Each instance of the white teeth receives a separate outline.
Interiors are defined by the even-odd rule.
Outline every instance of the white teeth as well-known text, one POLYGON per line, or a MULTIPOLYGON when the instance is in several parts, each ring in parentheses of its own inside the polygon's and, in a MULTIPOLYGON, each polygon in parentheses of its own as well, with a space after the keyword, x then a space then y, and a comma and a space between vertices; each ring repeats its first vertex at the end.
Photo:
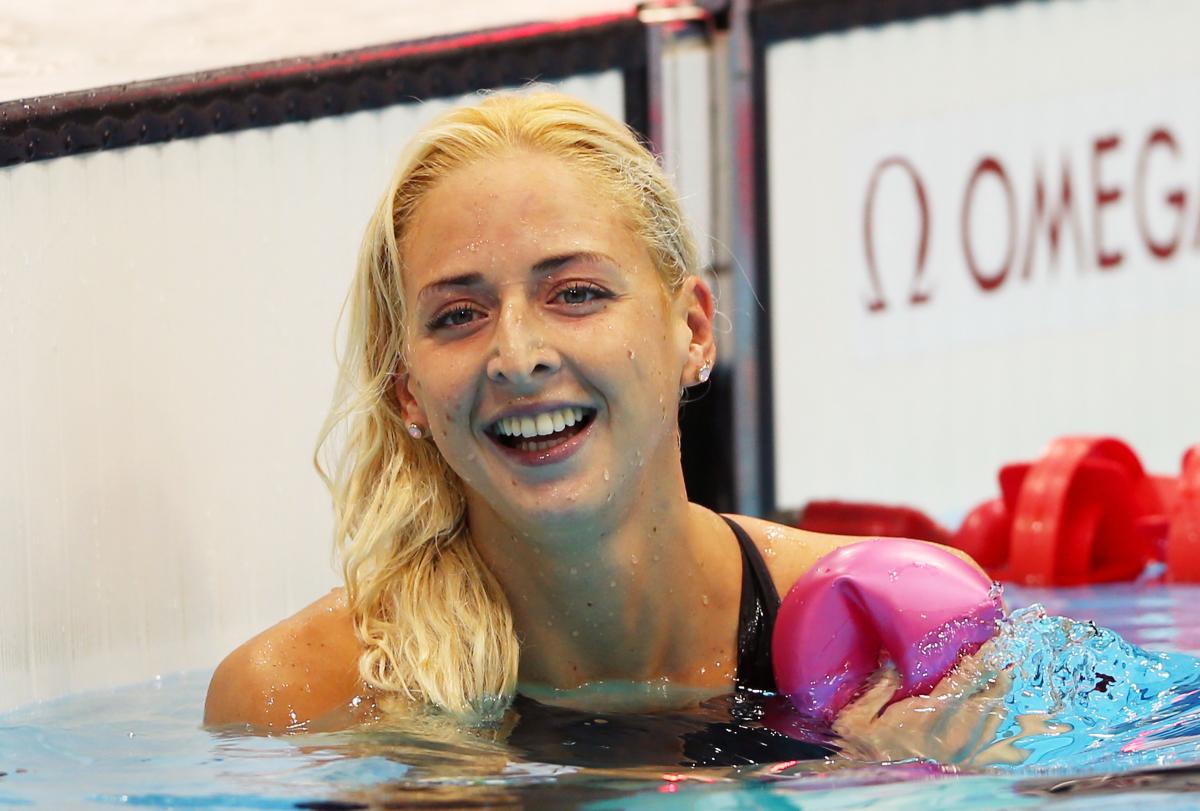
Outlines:
POLYGON ((494 430, 498 435, 530 439, 547 436, 561 431, 582 421, 584 411, 582 407, 567 407, 534 415, 502 418, 496 422, 494 430))

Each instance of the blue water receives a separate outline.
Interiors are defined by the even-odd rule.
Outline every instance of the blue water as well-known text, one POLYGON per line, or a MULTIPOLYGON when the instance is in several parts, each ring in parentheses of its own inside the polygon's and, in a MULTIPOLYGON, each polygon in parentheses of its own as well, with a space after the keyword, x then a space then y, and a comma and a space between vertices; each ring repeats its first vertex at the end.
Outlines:
POLYGON ((1040 603, 1045 607, 1019 610, 984 658, 1010 681, 995 705, 994 743, 1015 743, 1025 760, 1020 764, 944 766, 918 760, 886 764, 849 762, 837 756, 751 764, 731 750, 723 752, 732 765, 680 767, 680 739, 711 736, 709 750, 721 753, 729 741, 778 753, 756 715, 759 696, 712 702, 692 713, 642 717, 528 715, 518 735, 507 728, 467 732, 449 729, 356 731, 271 737, 207 732, 197 726, 209 673, 189 673, 109 691, 92 692, 27 707, 0 716, 0 807, 83 808, 259 808, 511 807, 624 808, 976 809, 1051 806, 1058 808, 1127 808, 1135 802, 1168 808, 1200 806, 1200 670, 1190 653, 1200 655, 1199 587, 1142 585, 1047 591, 1008 589, 1008 605, 1040 603))

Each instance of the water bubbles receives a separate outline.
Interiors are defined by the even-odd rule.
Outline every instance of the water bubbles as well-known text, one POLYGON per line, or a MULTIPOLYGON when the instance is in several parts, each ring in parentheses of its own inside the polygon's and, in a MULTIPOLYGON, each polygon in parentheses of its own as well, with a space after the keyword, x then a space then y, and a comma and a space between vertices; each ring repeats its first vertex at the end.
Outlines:
POLYGON ((1007 715, 993 736, 996 741, 1021 736, 1017 748, 1029 753, 1024 766, 1043 764, 1081 766, 1110 763, 1114 757, 1130 758, 1143 749, 1154 751, 1147 763, 1156 763, 1170 745, 1185 745, 1186 729, 1195 727, 1200 710, 1200 660, 1182 654, 1145 651, 1124 641, 1116 633, 1092 624, 1049 615, 1040 605, 1018 610, 1000 624, 1000 633, 979 655, 986 670, 1005 673, 1012 683, 1006 695, 1007 715))

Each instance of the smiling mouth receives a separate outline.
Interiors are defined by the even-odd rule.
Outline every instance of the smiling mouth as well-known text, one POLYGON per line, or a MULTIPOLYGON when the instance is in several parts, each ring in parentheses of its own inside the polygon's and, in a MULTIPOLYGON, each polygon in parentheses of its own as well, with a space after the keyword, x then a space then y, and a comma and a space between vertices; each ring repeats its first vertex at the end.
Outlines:
POLYGON ((563 444, 586 429, 595 417, 596 412, 593 408, 568 406, 534 414, 502 418, 493 423, 487 430, 492 439, 505 448, 525 453, 536 453, 546 451, 563 444))

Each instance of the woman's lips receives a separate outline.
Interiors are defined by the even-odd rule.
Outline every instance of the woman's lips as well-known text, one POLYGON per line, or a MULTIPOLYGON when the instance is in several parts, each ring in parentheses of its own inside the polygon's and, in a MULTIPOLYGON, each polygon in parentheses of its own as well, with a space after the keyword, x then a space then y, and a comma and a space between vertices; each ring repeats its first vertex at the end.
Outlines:
POLYGON ((595 422, 594 413, 583 422, 583 427, 572 432, 564 431, 559 433, 561 437, 554 435, 521 440, 516 446, 505 444, 497 436, 489 434, 489 437, 500 452, 517 463, 526 466, 541 466, 563 461, 573 455, 586 440, 595 422))

